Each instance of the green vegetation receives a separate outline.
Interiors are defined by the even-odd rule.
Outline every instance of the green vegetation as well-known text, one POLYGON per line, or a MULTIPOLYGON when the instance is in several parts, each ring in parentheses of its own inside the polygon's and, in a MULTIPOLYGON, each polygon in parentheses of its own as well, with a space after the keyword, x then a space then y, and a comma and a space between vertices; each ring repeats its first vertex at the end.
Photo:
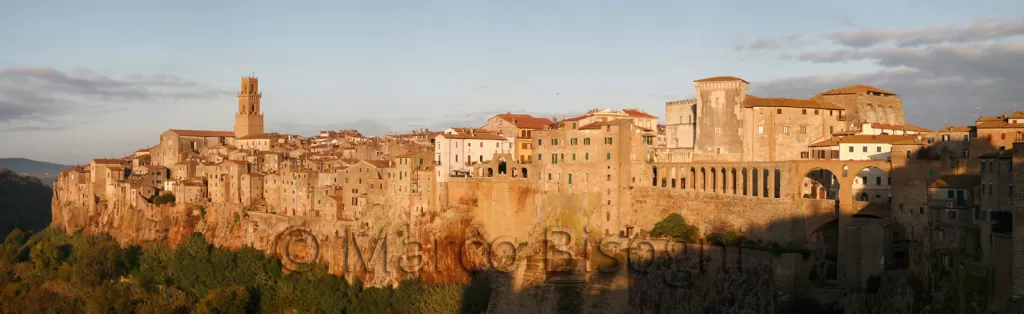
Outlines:
POLYGON ((175 203, 176 199, 174 194, 170 192, 164 192, 159 195, 153 198, 153 204, 158 205, 168 204, 172 204, 173 205, 175 203))
POLYGON ((0 199, 3 203, 0 207, 0 238, 5 237, 13 230, 17 229, 28 230, 40 230, 47 227, 51 220, 51 204, 52 190, 37 178, 28 176, 21 176, 10 170, 0 167, 0 199))
POLYGON ((328 274, 322 266, 307 272, 286 274, 279 262, 252 248, 231 251, 214 248, 199 234, 194 234, 174 249, 160 243, 144 249, 134 246, 122 248, 110 237, 98 235, 67 235, 53 228, 32 235, 16 230, 7 237, 0 250, 0 313, 52 312, 57 313, 240 313, 245 312, 358 313, 479 313, 486 309, 490 295, 490 285, 486 280, 468 285, 433 285, 418 281, 402 281, 397 288, 364 288, 360 282, 349 283, 343 278, 328 274))
POLYGON ((682 216, 676 213, 672 213, 662 220, 655 224, 654 228, 650 231, 650 235, 654 237, 659 237, 666 236, 675 238, 677 240, 691 243, 696 242, 698 234, 698 227, 686 223, 686 222, 682 216))

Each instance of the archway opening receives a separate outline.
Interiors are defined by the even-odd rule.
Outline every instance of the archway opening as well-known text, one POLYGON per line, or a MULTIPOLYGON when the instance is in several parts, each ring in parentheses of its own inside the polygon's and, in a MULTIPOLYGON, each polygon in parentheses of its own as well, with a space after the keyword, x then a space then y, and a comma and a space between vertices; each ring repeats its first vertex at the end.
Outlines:
POLYGON ((493 177, 493 168, 487 168, 487 177, 493 177))
POLYGON ((507 166, 505 161, 503 160, 501 160, 498 166, 498 173, 501 174, 506 174, 507 170, 507 166))
POLYGON ((658 184, 658 171, 657 167, 652 167, 652 186, 657 186, 658 184))
POLYGON ((837 177, 831 170, 820 168, 815 168, 806 173, 801 184, 801 192, 804 199, 833 200, 838 200, 840 185, 837 177))
POLYGON ((528 176, 527 168, 523 167, 521 170, 522 179, 523 178, 527 178, 528 176))

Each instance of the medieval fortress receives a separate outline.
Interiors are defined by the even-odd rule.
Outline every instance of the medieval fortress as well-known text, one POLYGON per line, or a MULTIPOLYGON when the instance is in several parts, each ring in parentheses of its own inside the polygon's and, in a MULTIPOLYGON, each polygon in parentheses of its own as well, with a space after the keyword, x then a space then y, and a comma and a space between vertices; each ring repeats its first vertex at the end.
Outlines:
POLYGON ((327 130, 313 136, 265 132, 258 77, 242 77, 233 131, 171 129, 159 135, 159 144, 120 158, 100 159, 63 171, 54 186, 54 220, 68 231, 80 229, 113 233, 122 241, 172 240, 181 232, 202 231, 220 246, 253 245, 271 252, 274 234, 299 224, 329 243, 341 228, 372 228, 403 222, 437 234, 463 237, 470 232, 522 242, 538 241, 537 227, 556 226, 619 239, 646 239, 654 224, 674 212, 707 233, 733 229, 751 241, 815 250, 821 271, 795 276, 809 285, 861 292, 900 276, 920 278, 933 293, 944 283, 979 275, 993 294, 987 301, 996 308, 1024 291, 1024 240, 1014 236, 1013 213, 1024 209, 1024 191, 1013 166, 1022 155, 1014 147, 1024 139, 1024 112, 978 118, 975 124, 931 130, 905 123, 902 100, 897 93, 866 85, 835 88, 806 99, 760 97, 747 94, 748 81, 727 76, 695 80, 696 98, 667 102, 663 118, 635 109, 595 109, 573 118, 549 118, 510 113, 496 114, 479 128, 451 128, 443 131, 417 130, 407 134, 365 137, 355 130, 327 130))

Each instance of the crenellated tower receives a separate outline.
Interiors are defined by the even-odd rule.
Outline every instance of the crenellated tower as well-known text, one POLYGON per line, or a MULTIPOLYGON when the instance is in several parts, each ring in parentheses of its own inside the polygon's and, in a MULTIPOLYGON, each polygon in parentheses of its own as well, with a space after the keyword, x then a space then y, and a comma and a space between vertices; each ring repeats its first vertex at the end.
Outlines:
POLYGON ((260 106, 260 102, 262 95, 259 91, 258 78, 254 76, 242 77, 240 91, 237 95, 238 99, 238 110, 236 114, 234 131, 236 139, 247 136, 264 134, 264 118, 261 112, 260 106))

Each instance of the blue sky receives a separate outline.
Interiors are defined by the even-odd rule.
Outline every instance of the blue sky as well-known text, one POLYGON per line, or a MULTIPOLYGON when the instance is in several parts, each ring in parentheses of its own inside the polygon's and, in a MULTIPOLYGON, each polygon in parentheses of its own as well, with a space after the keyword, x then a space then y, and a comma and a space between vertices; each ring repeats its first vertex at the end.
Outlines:
POLYGON ((158 4, 129 1, 28 1, 0 3, 0 157, 23 157, 65 163, 84 163, 91 158, 116 156, 156 144, 159 133, 169 128, 231 130, 239 78, 253 71, 260 77, 268 131, 310 134, 319 129, 360 128, 371 134, 453 125, 482 125, 487 116, 506 111, 570 116, 598 107, 638 107, 661 117, 665 101, 693 96, 693 79, 722 75, 739 76, 751 82, 751 92, 761 96, 802 97, 847 83, 873 84, 903 94, 908 122, 932 128, 972 122, 977 107, 990 114, 1013 110, 1014 96, 1022 93, 1020 69, 1001 65, 1023 60, 1024 5, 1018 1, 864 1, 836 6, 824 1, 337 1, 295 3, 283 1, 177 1, 158 4), (843 35, 889 39, 889 47, 838 41, 843 35), (992 82, 979 86, 963 82, 992 82))

